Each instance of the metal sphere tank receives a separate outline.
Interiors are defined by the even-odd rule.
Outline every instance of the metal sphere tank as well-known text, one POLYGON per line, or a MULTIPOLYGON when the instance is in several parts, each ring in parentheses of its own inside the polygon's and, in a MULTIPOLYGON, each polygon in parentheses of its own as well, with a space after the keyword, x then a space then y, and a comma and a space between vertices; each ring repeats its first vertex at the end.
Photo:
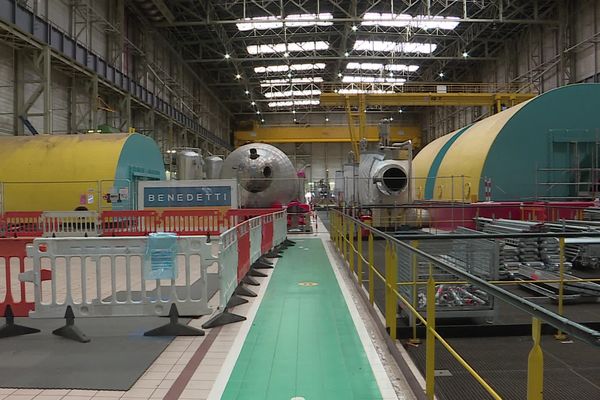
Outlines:
POLYGON ((241 203, 243 207, 256 208, 269 207, 277 203, 285 205, 296 198, 298 190, 298 180, 295 168, 285 153, 273 146, 262 143, 255 143, 242 146, 233 151, 224 161, 221 172, 221 178, 225 179, 232 178, 237 179, 241 187, 241 203))

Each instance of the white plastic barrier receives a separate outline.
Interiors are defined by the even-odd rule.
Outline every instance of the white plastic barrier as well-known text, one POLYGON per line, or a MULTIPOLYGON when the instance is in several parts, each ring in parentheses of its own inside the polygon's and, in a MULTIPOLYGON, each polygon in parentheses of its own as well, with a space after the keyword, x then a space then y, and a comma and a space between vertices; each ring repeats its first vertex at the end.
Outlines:
POLYGON ((275 246, 281 244, 286 239, 287 235, 287 213, 284 209, 284 211, 278 212, 274 214, 274 232, 273 243, 275 246))
POLYGON ((171 304, 176 304, 180 315, 195 316, 210 314, 207 296, 207 266, 219 259, 211 254, 211 244, 203 237, 191 237, 177 237, 177 244, 171 264, 175 279, 147 280, 147 267, 154 268, 155 262, 146 257, 148 237, 112 238, 57 238, 35 239, 33 246, 28 247, 28 255, 32 257, 34 266, 32 280, 35 284, 35 310, 29 314, 32 318, 62 318, 70 305, 76 317, 127 316, 168 316, 171 304), (41 284, 41 269, 51 269, 52 280, 41 284))
POLYGON ((256 217, 249 220, 250 228, 250 263, 252 264, 258 260, 261 256, 262 234, 262 225, 260 217, 256 217))
POLYGON ((97 212, 91 211, 73 211, 69 212, 42 212, 42 220, 43 237, 95 237, 100 236, 100 227, 98 221, 98 216, 97 212))
POLYGON ((219 285, 219 308, 221 311, 225 309, 228 302, 238 284, 237 274, 238 270, 238 252, 237 229, 234 227, 220 235, 218 267, 219 285))

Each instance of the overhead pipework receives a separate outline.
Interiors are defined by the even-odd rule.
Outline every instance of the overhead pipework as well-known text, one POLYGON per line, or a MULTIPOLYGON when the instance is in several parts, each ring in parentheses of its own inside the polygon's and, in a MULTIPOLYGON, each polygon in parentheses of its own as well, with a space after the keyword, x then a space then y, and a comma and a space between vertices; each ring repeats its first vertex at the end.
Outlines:
POLYGON ((297 197, 299 182, 295 168, 285 153, 273 146, 261 143, 254 143, 239 147, 225 159, 221 172, 221 179, 236 178, 241 186, 241 202, 243 207, 256 208, 286 205, 297 197))

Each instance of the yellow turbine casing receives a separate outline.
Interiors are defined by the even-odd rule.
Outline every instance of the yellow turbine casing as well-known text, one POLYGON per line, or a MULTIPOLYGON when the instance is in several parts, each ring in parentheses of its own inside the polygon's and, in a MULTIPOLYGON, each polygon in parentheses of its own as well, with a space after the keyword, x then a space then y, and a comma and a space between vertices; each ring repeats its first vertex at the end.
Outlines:
POLYGON ((471 196, 479 193, 484 164, 492 145, 503 128, 511 118, 532 100, 528 100, 499 113, 484 119, 468 127, 455 141, 450 149, 446 152, 436 175, 434 194, 433 200, 443 200, 460 201, 467 200, 471 196))
POLYGON ((115 183, 120 164, 127 163, 126 167, 121 166, 122 172, 133 166, 146 164, 138 160, 145 155, 132 156, 138 161, 131 163, 126 153, 135 153, 133 145, 124 153, 125 144, 135 136, 134 144, 141 143, 144 151, 148 153, 147 157, 152 160, 146 165, 153 164, 157 172, 157 180, 161 174, 164 180, 164 165, 156 166, 156 156, 152 149, 154 145, 156 153, 161 156, 152 139, 134 134, 90 134, 86 135, 52 135, 0 137, 0 183, 2 191, 4 211, 71 211, 79 206, 83 206, 90 210, 98 210, 113 207, 101 197, 113 186, 129 186, 125 182, 115 183))

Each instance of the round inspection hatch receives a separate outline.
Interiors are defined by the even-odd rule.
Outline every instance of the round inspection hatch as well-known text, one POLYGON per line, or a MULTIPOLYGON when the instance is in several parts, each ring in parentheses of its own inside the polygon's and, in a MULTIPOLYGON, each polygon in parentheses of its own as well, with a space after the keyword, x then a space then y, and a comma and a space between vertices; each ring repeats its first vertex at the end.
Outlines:
POLYGON ((316 282, 299 282, 298 284, 299 286, 310 287, 316 286, 320 285, 316 282))

